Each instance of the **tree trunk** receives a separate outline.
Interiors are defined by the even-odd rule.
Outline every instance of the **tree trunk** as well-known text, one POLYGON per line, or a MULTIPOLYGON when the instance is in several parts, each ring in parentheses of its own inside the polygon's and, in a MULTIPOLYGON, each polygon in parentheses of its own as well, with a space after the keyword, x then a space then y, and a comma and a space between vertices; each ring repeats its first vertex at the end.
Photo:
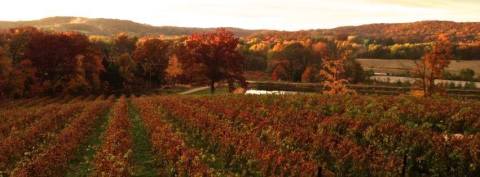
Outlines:
POLYGON ((317 177, 323 177, 322 171, 322 167, 318 167, 317 170, 317 177))
POLYGON ((435 76, 434 78, 433 73, 430 74, 429 82, 429 86, 428 91, 429 89, 428 95, 429 97, 432 96, 435 91, 435 84, 434 80, 435 82, 435 76))
POLYGON ((407 163, 408 157, 407 159, 407 155, 405 152, 403 159, 403 163, 401 175, 403 177, 407 177, 407 163))
POLYGON ((426 76, 424 76, 423 80, 423 84, 424 90, 423 88, 424 92, 424 97, 427 97, 428 93, 428 87, 427 89, 428 85, 427 87, 428 83, 426 76))
POLYGON ((212 95, 215 91, 215 81, 213 80, 211 80, 210 87, 210 92, 212 95))
POLYGON ((234 80, 230 78, 228 80, 228 88, 230 93, 232 93, 235 89, 234 84, 234 80))

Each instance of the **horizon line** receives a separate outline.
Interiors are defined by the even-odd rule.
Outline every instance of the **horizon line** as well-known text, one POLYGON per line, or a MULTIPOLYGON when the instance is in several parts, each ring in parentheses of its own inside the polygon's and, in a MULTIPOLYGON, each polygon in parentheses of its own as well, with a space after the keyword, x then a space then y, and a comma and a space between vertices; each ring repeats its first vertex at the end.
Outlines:
POLYGON ((28 22, 44 20, 50 18, 80 18, 94 20, 104 19, 105 20, 114 20, 127 21, 143 25, 154 27, 167 27, 188 28, 207 29, 226 28, 230 28, 243 30, 256 31, 266 31, 289 32, 298 32, 302 31, 323 30, 328 30, 345 27, 356 27, 368 25, 387 24, 406 24, 410 23, 431 22, 442 22, 465 23, 480 23, 480 21, 464 21, 446 20, 438 19, 424 20, 414 21, 392 22, 366 23, 362 24, 345 25, 341 25, 333 27, 325 28, 309 28, 292 30, 282 29, 273 29, 251 28, 246 28, 230 26, 205 27, 189 26, 178 26, 165 24, 159 25, 152 24, 138 21, 130 19, 112 18, 104 17, 96 17, 74 16, 46 16, 46 17, 26 19, 12 20, 7 19, 5 20, 0 18, 0 22, 9 22, 11 23, 28 22))

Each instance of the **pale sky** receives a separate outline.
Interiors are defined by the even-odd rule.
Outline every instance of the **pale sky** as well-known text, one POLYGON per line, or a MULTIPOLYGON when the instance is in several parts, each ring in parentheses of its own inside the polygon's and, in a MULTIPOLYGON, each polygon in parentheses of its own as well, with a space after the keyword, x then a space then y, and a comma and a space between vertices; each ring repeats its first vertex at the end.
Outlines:
POLYGON ((480 21, 480 0, 73 0, 5 0, 0 7, 0 20, 30 20, 53 16, 77 16, 95 18, 108 18, 125 19, 157 26, 167 25, 172 26, 195 27, 237 27, 251 29, 265 29, 292 30, 322 28, 330 28, 339 26, 377 23, 410 22, 424 20, 480 21))

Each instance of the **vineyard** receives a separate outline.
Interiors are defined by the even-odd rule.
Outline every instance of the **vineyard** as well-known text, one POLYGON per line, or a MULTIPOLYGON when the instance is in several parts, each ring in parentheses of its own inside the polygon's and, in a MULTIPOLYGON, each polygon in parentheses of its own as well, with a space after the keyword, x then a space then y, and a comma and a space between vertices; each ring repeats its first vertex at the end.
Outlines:
POLYGON ((315 95, 257 96, 233 95, 203 96, 156 96, 111 96, 63 98, 33 98, 0 103, 0 176, 19 176, 23 177, 40 176, 153 176, 204 177, 208 176, 229 177, 251 177, 292 176, 305 177, 328 176, 382 177, 443 176, 478 176, 480 172, 480 101, 439 98, 417 98, 405 96, 337 96, 315 95))

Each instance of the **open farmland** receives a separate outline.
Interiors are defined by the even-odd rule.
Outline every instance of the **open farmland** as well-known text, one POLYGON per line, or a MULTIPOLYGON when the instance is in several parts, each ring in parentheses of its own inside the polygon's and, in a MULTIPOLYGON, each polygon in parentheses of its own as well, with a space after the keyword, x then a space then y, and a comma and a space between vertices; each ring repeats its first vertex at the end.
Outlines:
MULTIPOLYGON (((374 72, 387 73, 395 74, 395 75, 408 73, 412 73, 416 66, 415 60, 398 59, 356 59, 361 65, 365 70, 373 70, 374 72)), ((478 78, 480 71, 480 60, 452 60, 449 65, 445 70, 452 73, 457 74, 463 69, 472 69, 475 73, 478 78)))
POLYGON ((279 96, 238 96, 232 95, 210 96, 154 96, 120 97, 35 98, 1 103, 0 114, 0 176, 249 176, 468 176, 480 175, 480 102, 439 98, 425 98, 382 96, 378 97, 356 96, 299 95, 279 96))

